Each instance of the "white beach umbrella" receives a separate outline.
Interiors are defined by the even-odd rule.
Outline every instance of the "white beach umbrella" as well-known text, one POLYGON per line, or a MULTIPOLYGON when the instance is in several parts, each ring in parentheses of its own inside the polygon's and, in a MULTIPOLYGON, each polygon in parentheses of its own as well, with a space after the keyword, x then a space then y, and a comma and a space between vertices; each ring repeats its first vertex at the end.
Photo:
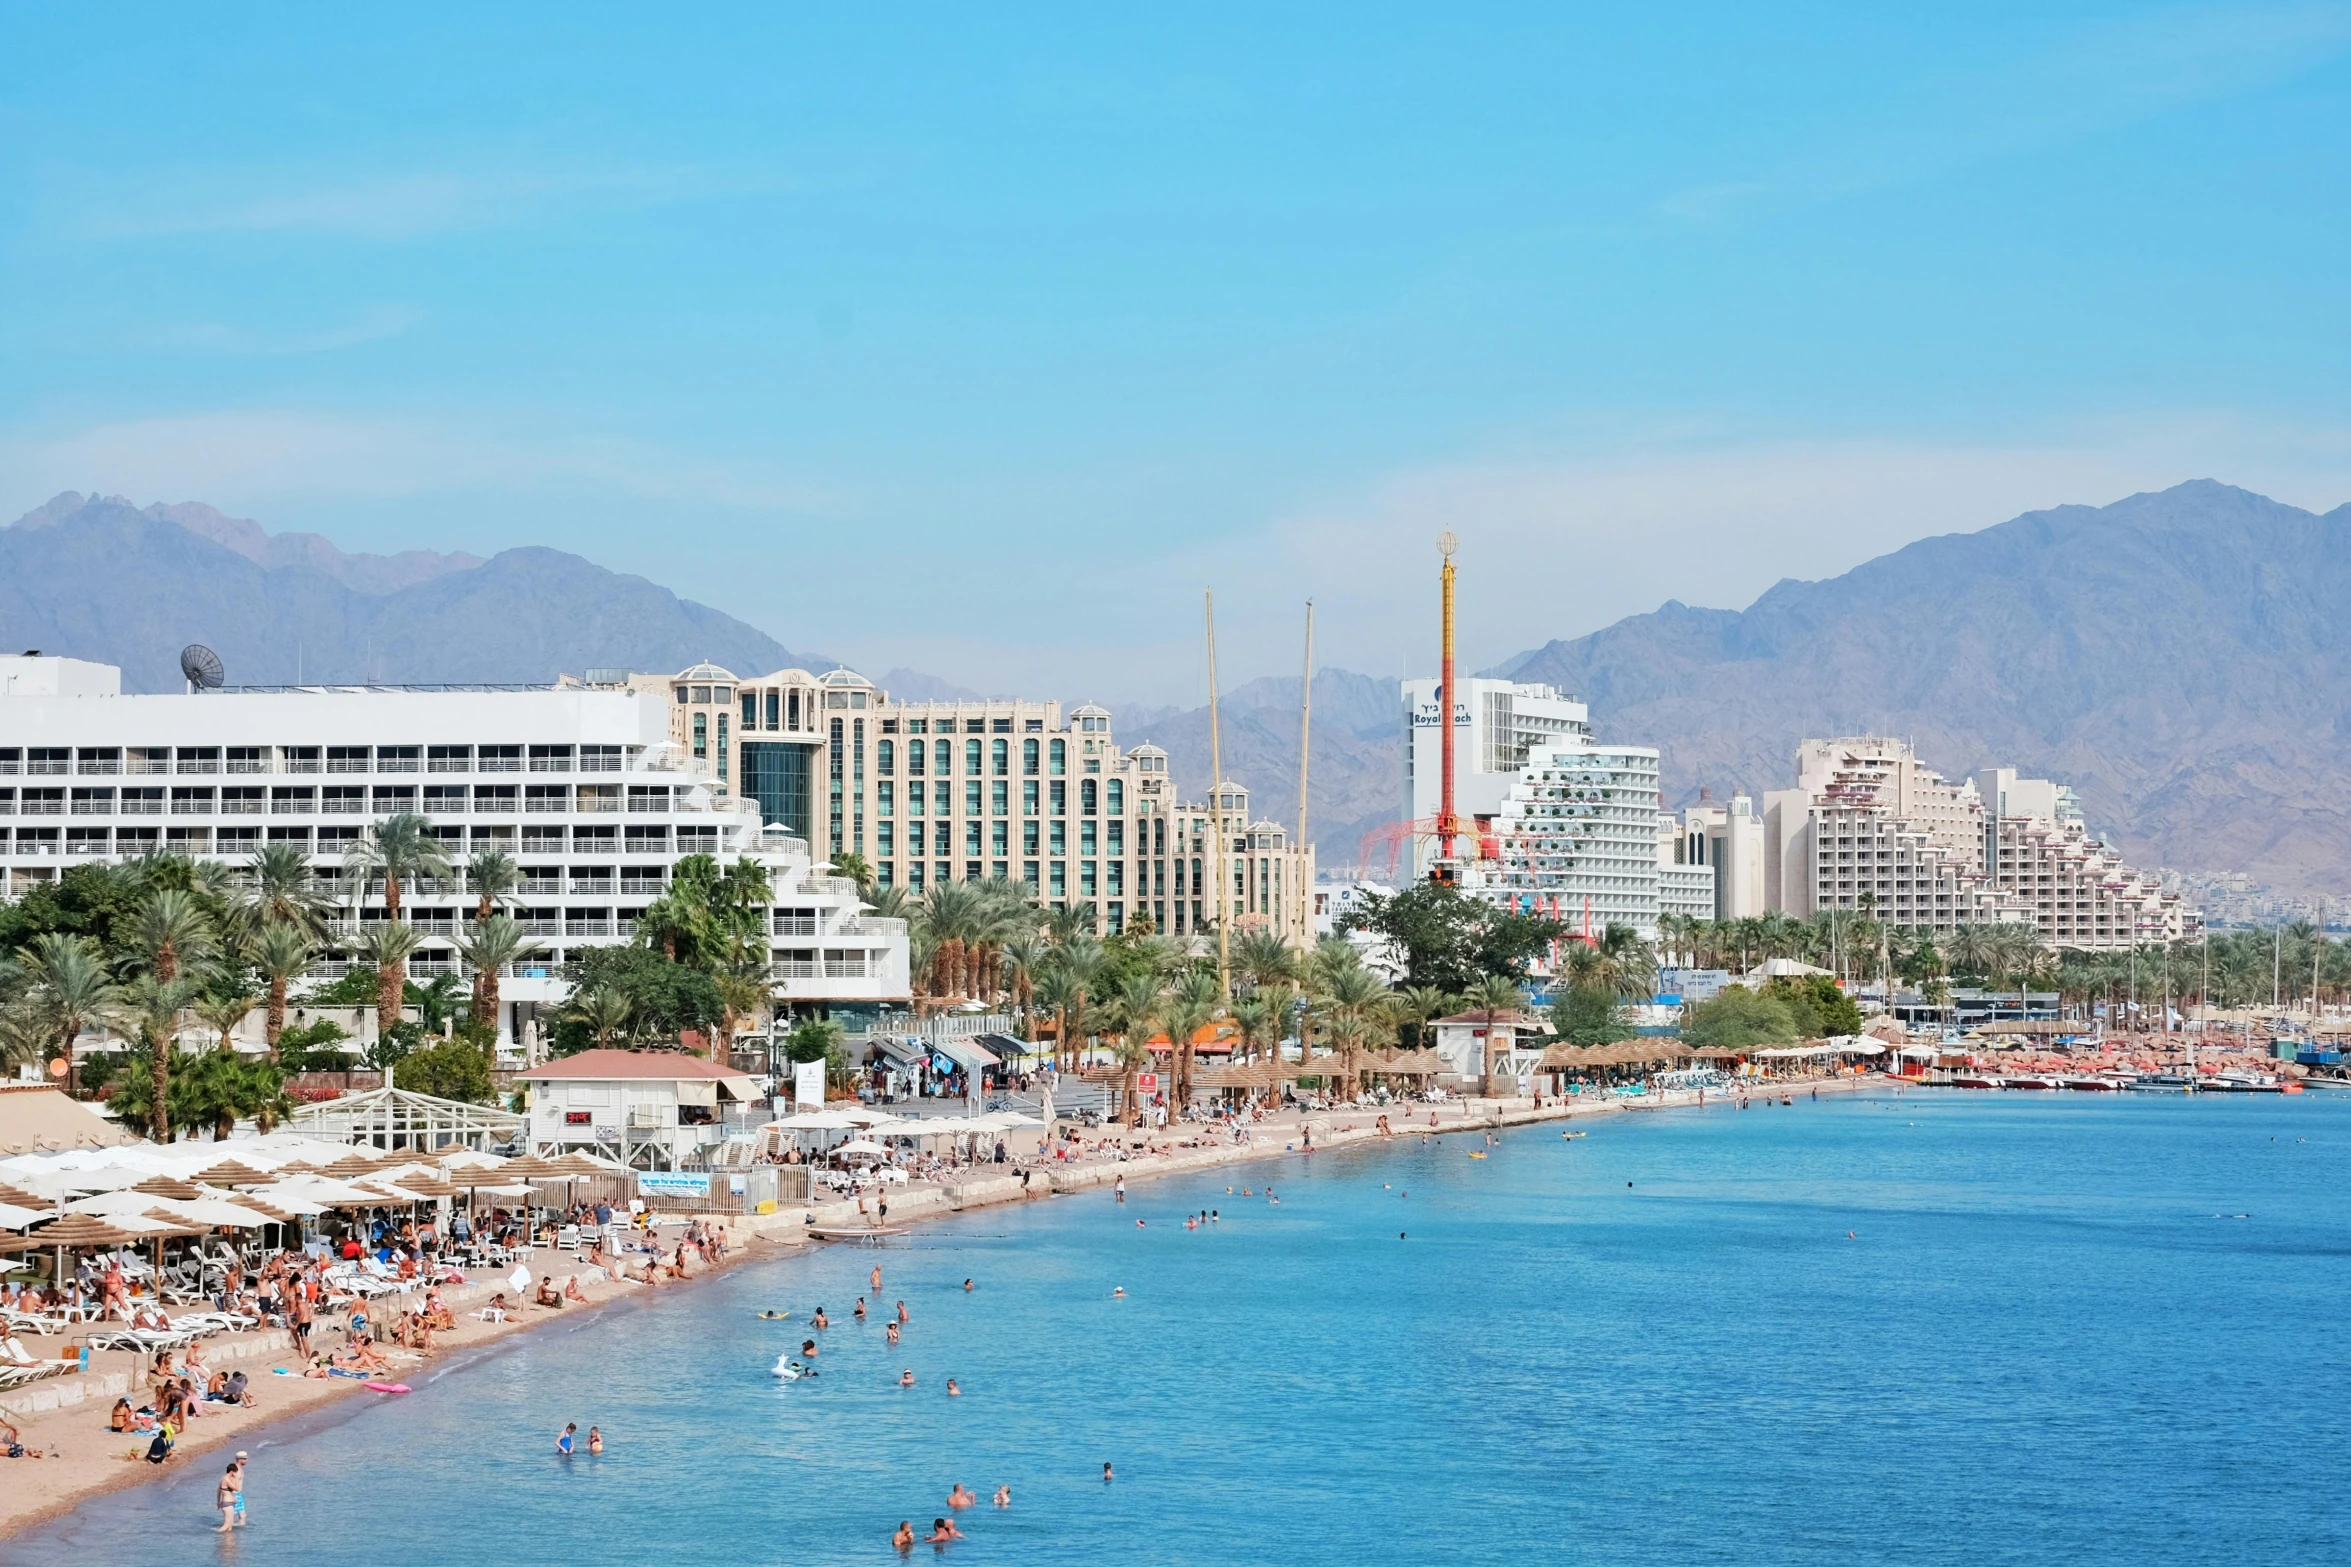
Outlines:
POLYGON ((21 1230, 54 1217, 53 1210, 34 1210, 0 1202, 0 1229, 21 1230))
POLYGON ((834 1155, 882 1158, 887 1156, 888 1150, 880 1145, 869 1140, 857 1139, 843 1144, 831 1150, 834 1155))

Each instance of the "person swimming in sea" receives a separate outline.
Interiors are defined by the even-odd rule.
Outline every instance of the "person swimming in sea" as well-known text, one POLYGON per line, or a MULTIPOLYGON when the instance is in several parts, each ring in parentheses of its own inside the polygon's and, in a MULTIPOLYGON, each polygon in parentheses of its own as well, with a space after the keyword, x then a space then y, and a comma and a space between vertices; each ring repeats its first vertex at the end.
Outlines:
POLYGON ((1126 1294, 1122 1286, 1114 1287, 1112 1294, 1112 1298, 1124 1298, 1126 1294))
POLYGON ((1102 1467, 1102 1478, 1104 1482, 1111 1482, 1114 1478, 1113 1465, 1106 1461, 1102 1467))
POLYGON ((801 1352, 806 1357, 812 1359, 819 1353, 817 1341, 812 1338, 804 1339, 801 1352))
POLYGON ((952 1509, 962 1509, 976 1505, 977 1495, 964 1487, 960 1482, 955 1482, 945 1503, 952 1509))
POLYGON ((869 1286, 874 1295, 878 1297, 881 1288, 883 1275, 881 1267, 877 1264, 871 1271, 869 1278, 869 1286))
POLYGON ((901 1330, 898 1324, 894 1321, 887 1324, 886 1330, 887 1342, 894 1347, 900 1342, 901 1330))
POLYGON ((911 1368, 904 1369, 898 1383, 900 1387, 910 1389, 916 1385, 916 1380, 911 1368))
POLYGON ((902 1520, 891 1540, 892 1546, 902 1553, 909 1552, 915 1539, 910 1520, 902 1520))
POLYGON ((574 1450, 574 1440, 577 1429, 576 1423, 567 1423, 559 1435, 556 1446, 559 1456, 570 1457, 574 1450))
POLYGON ((853 1308, 853 1318, 859 1321, 864 1321, 867 1317, 867 1309, 864 1297, 858 1297, 853 1308))
POLYGON ((941 1544, 964 1538, 960 1530, 946 1517, 935 1518, 932 1532, 927 1538, 927 1543, 941 1544))
POLYGON ((820 1330, 828 1329, 830 1324, 824 1309, 820 1304, 812 1319, 812 1326, 820 1330))
POLYGON ((587 1435, 586 1450, 591 1455, 601 1455, 604 1450, 604 1443, 598 1427, 591 1424, 587 1435))
POLYGON ((1001 1509, 1011 1506, 1011 1493, 1008 1485, 1000 1484, 994 1493, 993 1504, 1001 1509))
POLYGON ((776 1311, 771 1309, 760 1312, 758 1316, 760 1320, 787 1320, 791 1314, 787 1311, 776 1311))
POLYGON ((952 1397, 961 1397, 961 1390, 955 1378, 948 1378, 946 1386, 946 1395, 952 1397))

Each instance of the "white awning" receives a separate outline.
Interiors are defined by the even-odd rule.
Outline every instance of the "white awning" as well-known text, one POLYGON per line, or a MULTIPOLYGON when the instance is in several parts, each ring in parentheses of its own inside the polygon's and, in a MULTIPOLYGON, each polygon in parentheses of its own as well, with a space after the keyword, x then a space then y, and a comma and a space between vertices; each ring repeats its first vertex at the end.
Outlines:
POLYGON ((682 1105, 715 1107, 718 1096, 718 1081, 709 1079, 680 1079, 675 1084, 678 1103, 682 1105))

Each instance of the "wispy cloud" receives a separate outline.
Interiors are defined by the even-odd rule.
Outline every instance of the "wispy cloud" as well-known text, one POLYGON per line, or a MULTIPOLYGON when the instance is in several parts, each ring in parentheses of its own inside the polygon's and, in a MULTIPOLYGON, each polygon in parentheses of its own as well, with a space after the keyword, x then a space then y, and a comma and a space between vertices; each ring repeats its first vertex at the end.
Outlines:
POLYGON ((1839 122, 1832 137, 1781 149, 1760 168, 1673 193, 1657 204, 1667 216, 1698 223, 1721 221, 1760 206, 1810 203, 1903 185, 2259 89, 2330 60, 2351 46, 2351 6, 2330 3, 2282 6, 2181 8, 2074 31, 2049 49, 2020 57, 1995 72, 1931 77, 1907 87, 1899 105, 1875 116, 1839 122))
POLYGON ((182 323, 134 336, 137 346, 187 353, 260 358, 298 356, 331 352, 382 341, 401 335, 426 319, 423 309, 407 304, 376 304, 363 309, 356 318, 341 325, 309 331, 263 331, 215 322, 182 323))
POLYGON ((122 180, 84 173, 53 182, 50 201, 64 230, 91 239, 149 239, 217 234, 299 234, 374 241, 404 241, 450 232, 514 227, 575 210, 655 206, 750 189, 776 182, 689 164, 550 166, 492 161, 480 167, 423 169, 371 174, 271 166, 174 170, 122 180))

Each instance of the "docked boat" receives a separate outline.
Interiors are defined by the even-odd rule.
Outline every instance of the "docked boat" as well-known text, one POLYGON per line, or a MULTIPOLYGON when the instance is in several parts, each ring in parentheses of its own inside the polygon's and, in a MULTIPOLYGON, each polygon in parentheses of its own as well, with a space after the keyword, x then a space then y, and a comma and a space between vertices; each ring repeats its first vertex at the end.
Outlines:
POLYGON ((2012 1090, 2051 1090, 2060 1086, 2057 1079, 2033 1075, 2021 1075, 2001 1079, 2001 1087, 2012 1090))
POLYGON ((2124 1086, 2121 1082, 2101 1076, 2079 1076, 2062 1079, 2060 1086, 2066 1090, 2079 1091, 2117 1091, 2124 1086))
POLYGON ((1951 1086, 1964 1089, 1993 1089, 1999 1086, 1999 1080, 1991 1077, 1979 1075, 1959 1075, 1951 1079, 1951 1086))
POLYGON ((2138 1075, 2130 1084, 2133 1091, 2159 1093, 2186 1093, 2194 1091, 2197 1085, 2193 1079, 2184 1074, 2172 1073, 2151 1073, 2138 1075))

